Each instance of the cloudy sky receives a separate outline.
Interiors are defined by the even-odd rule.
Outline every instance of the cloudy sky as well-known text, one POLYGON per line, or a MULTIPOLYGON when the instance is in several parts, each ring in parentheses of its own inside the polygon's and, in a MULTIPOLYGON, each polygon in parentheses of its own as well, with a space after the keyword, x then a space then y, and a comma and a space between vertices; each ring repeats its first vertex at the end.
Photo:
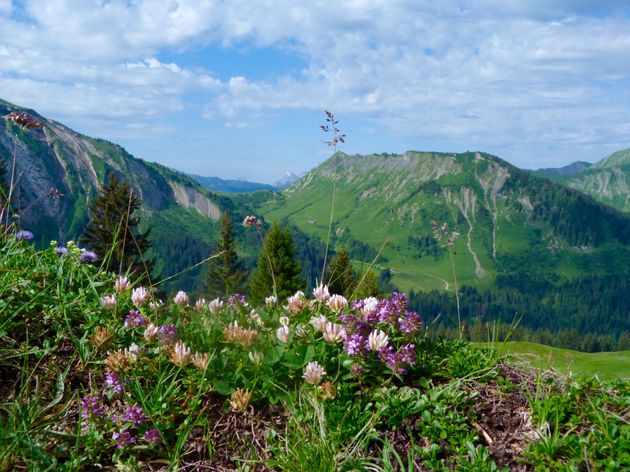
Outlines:
POLYGON ((120 143, 136 156, 192 173, 267 182, 279 179, 286 170, 299 173, 310 169, 330 155, 320 128, 325 108, 335 112, 348 139, 339 149, 349 153, 400 152, 407 150, 488 151, 526 169, 567 164, 575 160, 594 161, 616 150, 630 147, 630 0, 344 0, 337 2, 323 0, 0 0, 0 98, 34 109, 81 132, 120 143))

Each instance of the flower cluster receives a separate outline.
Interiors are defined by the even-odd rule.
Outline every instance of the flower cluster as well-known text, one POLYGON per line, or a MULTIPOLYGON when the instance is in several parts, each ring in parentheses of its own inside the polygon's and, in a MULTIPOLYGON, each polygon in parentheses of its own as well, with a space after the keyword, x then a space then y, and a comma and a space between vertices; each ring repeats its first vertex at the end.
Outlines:
POLYGON ((248 215, 250 216, 246 216, 243 222, 243 226, 247 228, 256 227, 254 228, 260 229, 262 228, 263 224, 261 220, 257 217, 253 215, 248 215))
POLYGON ((111 402, 112 396, 118 396, 124 392, 123 385, 117 372, 107 370, 103 383, 103 394, 87 395, 81 399, 81 412, 82 418, 100 429, 115 430, 111 436, 118 450, 137 444, 140 436, 145 443, 155 443, 160 440, 160 433, 154 428, 147 429, 150 417, 136 404, 129 404, 123 400, 117 399, 111 402))
POLYGON ((86 264, 92 264, 96 262, 98 258, 95 252, 87 250, 84 250, 81 254, 79 258, 79 262, 86 264))
POLYGON ((117 302, 116 296, 113 294, 109 294, 111 295, 107 295, 100 299, 100 303, 103 308, 107 310, 111 310, 116 308, 117 302))
POLYGON ((224 302, 218 298, 216 298, 209 302, 208 307, 211 313, 217 313, 222 310, 224 306, 224 302))
POLYGON ((180 290, 180 292, 179 290, 174 298, 174 303, 179 306, 184 307, 188 306, 190 301, 189 298, 188 294, 185 292, 180 290))
POLYGON ((27 230, 19 230, 16 234, 16 240, 20 241, 23 240, 29 241, 33 239, 33 233, 27 230))
POLYGON ((394 292, 392 299, 379 301, 373 297, 353 302, 351 313, 343 313, 339 316, 345 335, 343 340, 345 352, 350 356, 361 360, 376 359, 384 364, 395 374, 402 375, 406 373, 407 368, 415 364, 415 345, 410 342, 422 329, 422 318, 416 313, 407 310, 408 306, 406 296, 401 293, 394 292))
POLYGON ((139 311, 135 310, 131 310, 128 314, 125 319, 124 326, 132 329, 139 328, 145 328, 147 325, 147 320, 139 311))
POLYGON ((297 314, 304 310, 305 308, 309 306, 309 300, 307 299, 302 291, 298 291, 293 295, 287 298, 288 305, 284 308, 290 313, 293 314, 297 314))
POLYGON ((149 293, 146 288, 142 287, 137 287, 132 290, 132 294, 131 298, 132 302, 136 307, 140 307, 144 305, 148 302, 149 298, 149 293))
POLYGON ((114 290, 119 293, 123 293, 124 292, 129 288, 130 284, 128 278, 123 276, 119 276, 116 280, 114 284, 114 290))
POLYGON ((239 344, 245 347, 252 345, 258 337, 258 333, 256 330, 249 328, 244 328, 238 325, 238 321, 232 321, 224 330, 224 337, 227 342, 234 342, 239 344))
POLYGON ((229 298, 228 302, 230 306, 235 307, 243 307, 248 306, 248 304, 245 296, 237 293, 229 297, 229 298))

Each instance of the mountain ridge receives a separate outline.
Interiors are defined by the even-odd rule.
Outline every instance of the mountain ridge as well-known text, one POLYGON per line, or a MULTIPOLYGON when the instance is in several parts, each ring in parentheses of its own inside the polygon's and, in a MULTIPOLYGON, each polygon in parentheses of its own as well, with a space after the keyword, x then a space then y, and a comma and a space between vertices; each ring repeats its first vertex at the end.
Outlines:
MULTIPOLYGON (((153 243, 152 255, 158 260, 156 270, 163 275, 172 275, 200 261, 209 255, 218 231, 218 220, 226 209, 240 218, 246 211, 237 208, 229 197, 212 192, 184 174, 161 165, 135 158, 120 146, 102 139, 85 136, 53 120, 49 120, 35 111, 17 106, 5 101, 0 101, 0 117, 5 117, 12 112, 26 112, 42 123, 40 128, 24 129, 9 120, 0 118, 0 155, 10 166, 15 155, 15 189, 12 207, 19 216, 20 225, 31 230, 42 241, 56 240, 61 243, 78 238, 87 219, 87 208, 91 199, 97 194, 107 175, 112 172, 129 183, 142 199, 142 224, 152 227, 153 243), (187 254, 178 258, 167 254, 179 246, 187 248, 187 254)), ((198 271, 182 283, 193 283, 192 279, 200 275, 198 271)))
POLYGON ((590 195, 597 200, 626 213, 630 213, 630 149, 625 149, 613 153, 603 158, 591 166, 569 175, 546 175, 551 179, 590 195))

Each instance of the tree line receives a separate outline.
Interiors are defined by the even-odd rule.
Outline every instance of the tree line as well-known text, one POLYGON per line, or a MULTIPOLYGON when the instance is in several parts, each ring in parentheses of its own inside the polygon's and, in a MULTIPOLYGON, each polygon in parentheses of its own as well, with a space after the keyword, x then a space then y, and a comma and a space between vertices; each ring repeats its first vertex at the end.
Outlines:
MULTIPOLYGON (((226 209, 221 217, 219 237, 214 248, 210 247, 195 238, 169 234, 166 253, 168 257, 177 258, 181 268, 181 257, 188 257, 189 268, 205 258, 203 282, 195 287, 195 292, 204 297, 225 297, 245 292, 253 303, 263 303, 268 296, 274 295, 281 301, 299 291, 311 288, 323 278, 333 292, 347 297, 372 296, 380 295, 379 277, 371 271, 360 277, 353 268, 348 251, 344 246, 339 246, 322 274, 321 250, 303 233, 291 230, 288 224, 281 225, 277 223, 267 225, 257 218, 250 230, 259 233, 261 250, 254 266, 246 259, 239 257, 235 227, 230 214, 226 209)), ((140 198, 129 185, 111 172, 98 196, 88 206, 89 220, 79 241, 102 257, 101 266, 108 271, 146 277, 151 284, 159 281, 154 266, 168 267, 167 263, 150 259, 147 254, 151 246, 150 229, 141 230, 139 211, 142 203, 140 198)), ((194 278, 187 282, 199 279, 198 271, 182 275, 194 278)))

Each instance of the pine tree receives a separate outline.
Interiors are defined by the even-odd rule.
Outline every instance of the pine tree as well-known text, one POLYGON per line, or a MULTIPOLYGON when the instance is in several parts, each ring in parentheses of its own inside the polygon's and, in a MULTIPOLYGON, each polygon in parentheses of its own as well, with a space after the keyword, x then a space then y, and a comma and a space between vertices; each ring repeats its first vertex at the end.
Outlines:
POLYGON ((119 180, 114 174, 110 174, 107 183, 102 190, 101 194, 95 198, 89 206, 90 223, 85 225, 81 242, 94 251, 105 261, 104 269, 124 273, 128 268, 137 273, 148 271, 150 276, 151 264, 144 256, 151 244, 148 238, 150 230, 141 233, 138 229, 140 219, 136 212, 140 207, 142 202, 127 183, 119 180))
POLYGON ((206 286, 211 296, 232 295, 236 293, 242 288, 246 275, 238 258, 236 250, 236 243, 234 239, 234 230, 231 219, 228 213, 224 212, 221 222, 221 231, 215 253, 221 254, 216 258, 210 260, 208 264, 208 271, 205 278, 206 286))
POLYGON ((350 297, 355 289, 358 281, 355 273, 350 262, 350 258, 345 246, 342 246, 332 258, 329 264, 327 281, 330 293, 342 295, 350 297))
POLYGON ((258 259, 256 268, 249 279, 249 297, 256 303, 261 303, 268 296, 274 294, 274 278, 276 293, 278 300, 282 300, 300 290, 304 290, 306 285, 301 276, 301 266, 296 257, 296 251, 292 236, 288 228, 281 229, 277 224, 273 224, 264 239, 262 252, 258 259))

